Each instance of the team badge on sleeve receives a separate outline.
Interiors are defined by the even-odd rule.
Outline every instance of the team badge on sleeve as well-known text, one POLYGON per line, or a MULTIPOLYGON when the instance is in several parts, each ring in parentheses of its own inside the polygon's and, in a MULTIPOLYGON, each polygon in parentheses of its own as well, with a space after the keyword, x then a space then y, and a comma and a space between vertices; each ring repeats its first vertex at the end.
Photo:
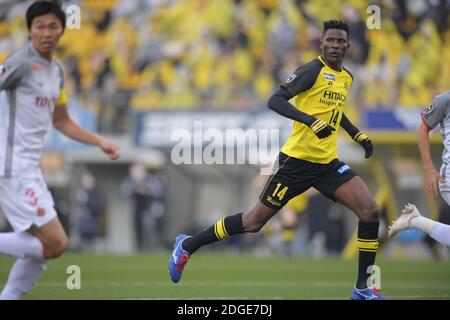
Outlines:
POLYGON ((0 77, 4 75, 6 72, 6 67, 4 65, 0 65, 0 77))
POLYGON ((424 114, 428 114, 432 111, 434 106, 431 104, 424 110, 424 114))
POLYGON ((286 84, 290 83, 291 82, 297 78, 297 75, 295 74, 293 74, 289 76, 284 82, 286 84))

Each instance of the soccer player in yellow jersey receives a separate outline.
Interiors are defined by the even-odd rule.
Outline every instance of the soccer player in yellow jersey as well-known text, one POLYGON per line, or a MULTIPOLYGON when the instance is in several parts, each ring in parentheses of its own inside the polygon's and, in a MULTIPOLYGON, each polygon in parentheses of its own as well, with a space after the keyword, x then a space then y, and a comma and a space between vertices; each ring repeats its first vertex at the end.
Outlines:
POLYGON ((332 200, 340 203, 352 210, 359 217, 358 234, 359 264, 357 281, 352 293, 352 299, 384 299, 378 290, 368 287, 368 267, 374 264, 378 245, 379 209, 363 180, 346 164, 338 160, 336 131, 341 125, 351 137, 365 149, 365 158, 372 156, 373 148, 370 138, 355 127, 344 114, 344 108, 353 79, 349 71, 342 67, 342 62, 346 53, 350 47, 348 25, 341 21, 332 20, 325 22, 321 43, 321 56, 300 67, 282 84, 280 88, 268 101, 268 108, 294 121, 292 133, 282 148, 273 174, 269 179, 260 196, 260 200, 252 210, 227 217, 195 236, 179 235, 175 242, 173 252, 169 260, 169 272, 173 282, 179 282, 185 265, 192 254, 202 246, 216 241, 225 239, 232 235, 248 232, 258 232, 289 200, 313 187, 332 200))

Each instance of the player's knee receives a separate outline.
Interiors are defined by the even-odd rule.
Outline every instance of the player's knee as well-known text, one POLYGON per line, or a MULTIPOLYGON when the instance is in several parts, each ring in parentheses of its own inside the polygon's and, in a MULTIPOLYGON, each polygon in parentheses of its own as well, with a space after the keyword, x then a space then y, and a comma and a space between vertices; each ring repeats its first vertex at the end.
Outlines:
POLYGON ((264 225, 264 223, 256 222, 252 224, 251 224, 246 231, 252 233, 256 233, 260 231, 264 225))
POLYGON ((255 233, 259 232, 266 222, 258 218, 258 216, 254 214, 246 214, 248 215, 243 215, 243 227, 245 231, 251 233, 255 233))
POLYGON ((380 212, 380 210, 376 203, 371 203, 363 208, 361 213, 360 215, 360 219, 365 222, 374 222, 379 220, 380 212))
POLYGON ((46 248, 45 253, 45 257, 48 259, 56 258, 62 255, 67 247, 69 242, 67 236, 62 236, 64 237, 60 237, 52 242, 51 245, 46 248))

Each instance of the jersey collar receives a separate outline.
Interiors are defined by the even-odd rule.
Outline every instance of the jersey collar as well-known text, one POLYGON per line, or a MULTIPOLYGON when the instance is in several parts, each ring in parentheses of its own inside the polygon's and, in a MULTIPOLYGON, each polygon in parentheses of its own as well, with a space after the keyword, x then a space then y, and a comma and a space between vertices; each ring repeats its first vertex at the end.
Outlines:
POLYGON ((49 61, 40 56, 40 54, 36 51, 31 42, 30 40, 27 44, 29 52, 31 52, 32 56, 35 58, 41 60, 38 62, 46 63, 44 64, 50 65, 52 64, 54 59, 53 60, 53 57, 51 61, 49 61))
POLYGON ((342 72, 343 69, 342 66, 341 66, 339 71, 336 70, 330 67, 325 61, 322 57, 321 54, 318 58, 323 64, 335 72, 342 72))

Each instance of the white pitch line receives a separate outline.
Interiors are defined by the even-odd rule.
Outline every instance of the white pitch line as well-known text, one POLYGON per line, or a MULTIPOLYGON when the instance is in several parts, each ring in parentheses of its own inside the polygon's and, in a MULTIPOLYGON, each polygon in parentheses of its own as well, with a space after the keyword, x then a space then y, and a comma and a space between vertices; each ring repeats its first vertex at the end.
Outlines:
MULTIPOLYGON (((234 282, 212 281, 185 281, 180 284, 184 287, 209 287, 211 286, 224 288, 237 287, 275 287, 279 288, 306 287, 341 288, 349 287, 349 283, 345 282, 316 282, 312 283, 306 282, 292 282, 258 281, 238 281, 234 282)), ((117 286, 124 287, 149 287, 153 286, 164 287, 174 287, 173 283, 169 281, 137 281, 131 282, 109 281, 94 281, 90 282, 86 281, 83 282, 84 287, 88 287, 109 286, 113 287, 117 286)), ((384 288, 395 289, 430 289, 431 285, 409 283, 411 284, 399 283, 394 283, 386 282, 384 288)), ((38 287, 64 287, 66 284, 64 280, 60 282, 42 282, 35 285, 38 287)), ((450 290, 450 284, 447 285, 433 285, 431 288, 434 290, 450 290)))

